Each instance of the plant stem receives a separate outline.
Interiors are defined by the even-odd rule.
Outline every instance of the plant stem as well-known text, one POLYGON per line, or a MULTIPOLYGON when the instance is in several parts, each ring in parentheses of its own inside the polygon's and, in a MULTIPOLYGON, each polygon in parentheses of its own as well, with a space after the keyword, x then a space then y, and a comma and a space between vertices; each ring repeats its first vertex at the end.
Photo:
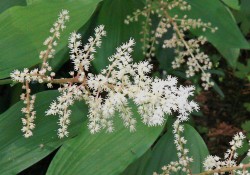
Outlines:
POLYGON ((219 169, 212 170, 203 172, 198 174, 193 174, 196 175, 209 175, 214 173, 218 173, 227 172, 235 170, 248 168, 250 167, 250 163, 246 164, 245 164, 242 166, 227 167, 219 169))

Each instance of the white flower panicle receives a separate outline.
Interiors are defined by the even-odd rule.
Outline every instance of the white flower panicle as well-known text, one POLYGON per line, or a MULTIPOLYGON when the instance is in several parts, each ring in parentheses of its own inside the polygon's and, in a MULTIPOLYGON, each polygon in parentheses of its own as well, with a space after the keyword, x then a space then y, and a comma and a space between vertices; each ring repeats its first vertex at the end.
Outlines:
POLYGON ((52 69, 50 65, 49 67, 48 59, 53 58, 55 53, 55 49, 52 47, 57 46, 57 42, 56 39, 59 40, 60 36, 60 31, 62 31, 66 28, 65 23, 65 22, 69 20, 69 12, 66 10, 62 10, 59 15, 58 19, 57 20, 54 24, 52 28, 50 30, 51 36, 50 36, 44 41, 43 45, 47 46, 47 49, 40 52, 40 56, 39 56, 43 61, 41 68, 42 71, 46 72, 47 71, 51 71, 52 69))
MULTIPOLYGON (((157 78, 153 79, 146 75, 152 70, 152 65, 145 61, 143 62, 133 64, 131 56, 132 48, 134 44, 134 40, 130 39, 128 43, 123 44, 122 46, 117 48, 117 52, 112 56, 109 59, 112 63, 100 72, 103 72, 98 75, 94 75, 90 74, 88 80, 88 87, 92 90, 95 97, 90 98, 91 102, 88 102, 89 104, 94 103, 96 105, 90 105, 90 112, 89 117, 91 122, 89 126, 92 128, 96 128, 97 132, 103 126, 102 122, 108 123, 107 119, 111 118, 115 113, 115 111, 119 111, 124 122, 125 126, 129 126, 131 131, 135 129, 134 123, 136 123, 135 119, 131 118, 131 113, 128 107, 128 102, 127 98, 131 99, 138 107, 138 111, 142 118, 144 123, 150 126, 162 125, 164 122, 164 115, 174 112, 179 112, 178 118, 183 121, 186 120, 189 113, 194 110, 198 110, 198 107, 196 103, 192 101, 188 101, 189 96, 193 95, 193 87, 177 87, 177 79, 173 77, 169 76, 165 81, 157 78), (98 95, 103 92, 109 93, 104 100, 98 95), (98 119, 101 115, 103 119, 98 119)), ((112 130, 110 126, 108 130, 112 130)))
POLYGON ((73 83, 72 81, 61 85, 64 86, 58 89, 61 95, 50 105, 50 109, 46 111, 46 115, 59 115, 59 121, 58 123, 60 127, 58 130, 58 134, 59 138, 62 138, 69 135, 68 129, 68 125, 71 123, 69 118, 72 111, 69 108, 69 106, 72 106, 76 100, 80 100, 84 99, 86 100, 90 98, 88 93, 89 93, 88 89, 85 89, 87 77, 86 73, 89 69, 90 61, 94 59, 93 53, 96 51, 95 46, 100 47, 101 42, 101 38, 107 34, 104 30, 104 26, 100 24, 95 30, 95 38, 91 37, 88 39, 89 43, 88 43, 81 49, 82 45, 81 40, 81 35, 75 32, 71 33, 69 40, 69 44, 70 52, 71 53, 70 58, 74 64, 74 69, 77 73, 77 75, 73 72, 68 72, 72 77, 73 83))
POLYGON ((188 156, 189 151, 185 146, 187 142, 187 140, 180 134, 184 132, 184 126, 180 124, 180 120, 177 119, 174 123, 173 126, 174 139, 175 146, 176 144, 177 153, 179 164, 182 168, 181 169, 182 171, 187 173, 188 174, 192 174, 192 173, 189 167, 191 162, 193 162, 193 158, 188 156))
MULTIPOLYGON (((189 87, 177 86, 177 78, 169 76, 164 80, 157 78, 151 78, 148 74, 152 71, 152 66, 146 60, 138 63, 133 63, 133 59, 131 55, 135 42, 132 38, 127 42, 116 48, 116 53, 109 57, 110 64, 98 74, 94 75, 89 70, 90 64, 93 59, 96 48, 101 46, 102 37, 106 35, 103 24, 95 28, 94 36, 89 38, 87 44, 82 45, 81 40, 81 35, 75 32, 72 33, 69 39, 70 57, 74 65, 74 70, 69 72, 71 78, 65 78, 55 79, 55 73, 51 72, 50 75, 46 75, 46 71, 51 71, 48 67, 47 60, 40 69, 36 68, 32 70, 25 68, 23 72, 16 70, 11 74, 13 81, 20 82, 25 84, 26 94, 22 96, 28 106, 22 110, 27 114, 26 119, 22 121, 26 126, 23 130, 28 135, 32 135, 31 131, 36 125, 32 124, 35 118, 33 108, 34 98, 30 98, 30 92, 29 83, 32 81, 46 84, 50 88, 55 84, 61 84, 59 89, 60 95, 56 100, 51 103, 50 108, 46 111, 46 115, 59 115, 59 123, 58 136, 62 138, 69 135, 68 129, 70 122, 70 115, 72 112, 70 108, 76 100, 83 100, 89 105, 89 115, 88 113, 89 122, 88 126, 91 133, 95 133, 104 130, 111 133, 114 129, 113 118, 117 112, 125 125, 131 131, 135 131, 136 127, 136 120, 132 114, 132 110, 129 104, 132 102, 138 107, 138 111, 144 123, 149 126, 155 126, 164 124, 166 114, 178 113, 178 120, 183 121, 187 120, 190 113, 194 110, 198 110, 198 106, 194 101, 190 101, 188 98, 193 95, 194 87, 189 87)), ((64 10, 61 13, 58 20, 51 30, 53 34, 52 38, 58 38, 60 30, 65 28, 64 21, 69 19, 68 12, 64 10)), ((45 44, 48 45, 48 53, 51 53, 51 40, 45 44)), ((47 59, 46 53, 43 61, 47 59)))
MULTIPOLYGON (((250 150, 249 148, 247 155, 248 156, 250 157, 250 150)), ((250 140, 249 142, 249 147, 250 145, 250 140)))
POLYGON ((211 74, 207 71, 212 68, 212 64, 209 58, 205 53, 201 51, 200 47, 206 42, 206 37, 201 36, 196 39, 187 40, 184 33, 192 29, 199 29, 204 32, 209 30, 213 33, 218 29, 211 26, 211 23, 206 23, 201 21, 201 19, 192 19, 185 15, 181 17, 177 15, 170 16, 168 12, 176 8, 183 10, 190 10, 191 6, 187 2, 183 0, 166 1, 160 0, 155 1, 151 0, 147 0, 146 3, 147 5, 141 10, 136 10, 133 14, 133 16, 128 16, 124 23, 128 24, 134 21, 138 21, 140 15, 146 18, 142 23, 143 26, 141 34, 143 35, 142 39, 143 45, 143 51, 147 58, 155 57, 156 44, 159 44, 159 39, 163 37, 168 31, 173 31, 172 37, 163 41, 162 48, 171 48, 175 50, 176 57, 172 64, 173 69, 179 68, 183 64, 187 65, 186 76, 191 77, 200 72, 201 74, 202 86, 206 90, 215 84, 211 81, 211 74), (151 15, 155 15, 155 14, 159 17, 159 22, 156 28, 151 31, 152 25, 151 15))
POLYGON ((101 45, 101 38, 104 36, 106 36, 106 31, 104 31, 104 27, 105 26, 101 25, 96 28, 95 29, 95 38, 91 37, 88 39, 88 43, 84 45, 84 49, 80 49, 80 47, 82 47, 81 39, 81 35, 74 32, 71 35, 69 39, 69 43, 70 53, 71 53, 70 58, 73 62, 75 67, 74 68, 75 71, 78 71, 78 75, 79 75, 78 79, 81 81, 84 75, 84 71, 89 71, 90 62, 94 59, 94 54, 96 51, 95 47, 100 47, 101 45))
POLYGON ((210 155, 204 160, 203 165, 206 171, 207 170, 219 169, 223 166, 225 166, 225 165, 223 161, 221 161, 221 158, 217 156, 214 156, 210 155))
MULTIPOLYGON (((242 132, 238 132, 240 133, 235 134, 232 141, 228 143, 231 145, 231 148, 227 150, 225 154, 224 155, 224 160, 217 156, 214 156, 210 155, 204 160, 203 165, 206 171, 215 170, 220 170, 223 168, 234 167, 239 168, 237 167, 241 165, 237 165, 236 158, 238 157, 237 150, 238 149, 242 147, 244 139, 246 138, 244 134, 242 132)), ((240 170, 234 169, 236 170, 231 170, 230 169, 231 173, 242 174, 248 174, 248 172, 241 167, 244 170, 240 170)), ((219 172, 215 172, 214 174, 219 174, 219 172)), ((225 171, 223 172, 227 172, 229 171, 225 171)))
POLYGON ((36 111, 34 111, 34 107, 35 97, 36 99, 35 95, 30 96, 30 91, 28 83, 26 83, 26 85, 22 87, 25 89, 26 89, 26 93, 22 93, 20 97, 23 102, 26 106, 21 109, 22 113, 26 114, 25 115, 25 118, 22 118, 23 128, 20 130, 24 133, 24 137, 27 138, 33 135, 32 131, 35 127, 35 125, 34 123, 36 111))
POLYGON ((167 165, 164 166, 160 169, 162 169, 162 173, 160 174, 159 174, 155 172, 154 171, 153 175, 171 175, 171 173, 176 173, 180 171, 181 169, 181 167, 178 161, 172 161, 167 165))
MULTIPOLYGON (((224 160, 219 157, 215 155, 215 156, 211 155, 207 156, 203 163, 203 166, 205 171, 200 173, 201 174, 211 174, 216 175, 228 173, 232 174, 243 175, 250 175, 246 168, 250 166, 249 164, 237 164, 236 160, 237 156, 237 149, 241 148, 243 144, 244 139, 246 138, 241 131, 240 133, 235 134, 232 141, 229 144, 231 145, 231 149, 227 150, 226 154, 225 152, 224 160)), ((184 128, 183 125, 181 125, 179 120, 178 119, 173 123, 174 142, 176 146, 177 151, 178 161, 173 161, 169 163, 169 164, 162 167, 162 172, 160 175, 169 175, 173 173, 181 171, 188 175, 192 174, 191 168, 190 170, 190 165, 193 161, 194 160, 190 157, 188 155, 189 150, 185 147, 186 142, 187 144, 187 140, 182 136, 180 135, 184 132, 184 128)), ((157 173, 154 173, 154 175, 158 175, 157 173)), ((249 149, 248 152, 249 154, 249 149)))
POLYGON ((68 125, 70 124, 70 120, 69 118, 71 114, 72 111, 69 108, 69 106, 73 105, 75 100, 80 100, 82 93, 82 89, 79 88, 82 88, 78 86, 74 84, 75 85, 67 84, 63 84, 63 87, 62 87, 58 89, 61 94, 58 98, 57 96, 57 100, 52 102, 50 106, 49 110, 46 111, 46 115, 59 115, 59 121, 58 123, 60 127, 58 130, 58 136, 59 138, 63 138, 64 136, 68 136, 68 125))
MULTIPOLYGON (((171 161, 169 164, 162 167, 162 173, 160 174, 159 175, 168 175, 181 171, 186 174, 189 175, 193 174, 192 173, 190 166, 190 165, 193 161, 193 158, 188 156, 189 150, 184 146, 187 144, 187 140, 182 136, 182 134, 184 131, 184 127, 179 119, 177 119, 173 124, 174 143, 176 147, 178 159, 178 161, 171 161)), ((154 175, 158 175, 157 173, 155 171, 154 175)))
POLYGON ((231 149, 228 149, 226 153, 225 154, 224 158, 227 159, 233 159, 231 158, 235 159, 239 156, 238 155, 236 151, 237 149, 241 148, 243 144, 243 141, 246 137, 245 136, 242 132, 238 132, 240 133, 235 134, 232 141, 228 143, 231 145, 231 149))
POLYGON ((53 71, 52 70, 52 69, 49 65, 47 59, 52 58, 55 52, 54 48, 53 47, 57 45, 57 41, 55 39, 59 39, 60 35, 60 30, 66 29, 65 28, 65 22, 69 20, 68 10, 62 10, 57 21, 54 24, 50 31, 53 34, 47 38, 44 42, 43 44, 47 46, 46 50, 40 52, 40 59, 42 59, 42 65, 40 69, 36 68, 32 70, 27 69, 29 68, 24 68, 24 70, 23 71, 15 70, 10 74, 10 76, 14 82, 19 82, 23 84, 23 88, 26 92, 21 95, 21 100, 23 100, 26 107, 22 108, 22 112, 25 114, 26 118, 22 118, 23 128, 21 129, 24 134, 25 138, 32 136, 32 131, 35 127, 34 121, 36 112, 34 111, 34 107, 35 97, 33 94, 31 97, 31 90, 29 87, 29 82, 47 83, 48 88, 52 88, 52 83, 54 76, 55 78, 55 74, 54 72, 50 72, 50 75, 46 75, 47 71, 53 71))

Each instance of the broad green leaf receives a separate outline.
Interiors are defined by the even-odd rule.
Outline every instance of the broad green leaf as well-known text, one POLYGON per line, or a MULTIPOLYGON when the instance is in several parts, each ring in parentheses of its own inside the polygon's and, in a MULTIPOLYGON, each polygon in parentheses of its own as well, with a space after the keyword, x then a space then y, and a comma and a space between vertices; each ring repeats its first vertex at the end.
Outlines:
MULTIPOLYGON (((90 17, 94 10, 98 2, 102 0, 77 0, 73 1, 69 0, 53 0, 55 1, 48 0, 44 0, 35 3, 31 3, 31 5, 24 7, 13 7, 3 12, 0 16, 0 39, 1 37, 0 48, 1 52, 0 57, 0 79, 8 77, 10 72, 16 69, 33 66, 41 62, 39 58, 39 52, 45 48, 43 45, 44 40, 50 35, 49 31, 54 22, 56 21, 59 13, 62 9, 66 9, 70 11, 70 22, 66 23, 67 28, 62 32, 60 41, 55 50, 59 51, 67 45, 68 41, 69 33, 80 28, 90 17)), ((53 59, 62 59, 61 57, 53 59)))
POLYGON ((27 5, 32 5, 30 4, 38 3, 44 0, 26 0, 27 5))
MULTIPOLYGON (((123 173, 123 175, 129 174, 127 173, 130 172, 134 172, 132 171, 138 172, 133 175, 152 175, 154 171, 155 172, 160 173, 162 172, 161 168, 165 165, 169 164, 172 161, 176 161, 178 160, 176 147, 175 148, 174 141, 174 137, 172 132, 172 128, 170 127, 168 132, 162 136, 150 152, 151 153, 148 152, 145 154, 139 159, 128 167, 123 173), (137 171, 141 169, 143 169, 143 171, 137 171), (146 154, 150 154, 149 158, 149 155, 146 154)), ((203 170, 202 165, 203 160, 204 161, 205 157, 209 155, 206 145, 201 137, 195 129, 189 125, 185 124, 184 136, 187 141, 186 147, 189 149, 189 154, 194 160, 190 167, 193 173, 198 173, 202 171, 203 170)), ((185 175, 182 173, 176 173, 179 175, 185 175)))
POLYGON ((107 0, 103 2, 103 3, 98 14, 94 18, 90 19, 93 21, 92 26, 96 26, 102 24, 104 25, 107 32, 107 36, 103 38, 101 49, 98 50, 95 56, 95 60, 93 60, 93 65, 97 71, 99 71, 104 68, 109 64, 108 58, 116 52, 116 48, 123 44, 121 43, 127 42, 131 38, 135 38, 136 44, 134 48, 134 52, 132 53, 134 61, 138 61, 143 59, 141 47, 141 43, 140 41, 141 35, 139 34, 141 30, 141 23, 139 22, 132 23, 128 25, 125 24, 124 21, 127 15, 131 15, 137 8, 142 8, 144 4, 139 0, 133 1, 135 0, 107 0))
POLYGON ((250 103, 244 103, 244 108, 245 106, 246 110, 250 112, 250 103))
POLYGON ((250 59, 248 59, 246 65, 239 62, 236 64, 236 68, 237 70, 235 71, 235 75, 239 78, 243 79, 247 79, 247 78, 250 74, 250 59))
POLYGON ((219 85, 215 82, 214 83, 213 89, 223 98, 225 97, 225 96, 222 90, 219 85))
POLYGON ((220 47, 218 48, 217 48, 221 54, 227 61, 230 66, 235 69, 237 65, 237 61, 239 57, 240 53, 240 49, 238 48, 228 48, 220 47))
POLYGON ((249 12, 250 5, 250 1, 248 0, 241 0, 241 11, 244 15, 245 13, 245 15, 248 19, 249 21, 250 19, 250 10, 249 12))
MULTIPOLYGON (((21 119, 24 115, 20 112, 22 107, 24 106, 21 101, 14 105, 0 116, 0 171, 2 175, 15 174, 21 171, 37 162, 49 154, 61 145, 68 139, 60 139, 57 137, 58 121, 58 117, 54 116, 45 116, 45 112, 48 108, 50 103, 57 97, 58 93, 55 91, 47 91, 38 93, 35 105, 35 109, 37 112, 37 117, 35 121, 36 127, 34 130, 33 136, 27 139, 22 136, 21 129, 22 127, 21 119)), ((87 108, 85 104, 81 103, 76 103, 72 108, 71 123, 69 129, 70 134, 69 137, 70 138, 76 135, 79 131, 80 127, 83 123, 82 121, 87 114, 87 108)))
POLYGON ((191 11, 187 12, 185 12, 189 17, 197 19, 197 18, 201 18, 204 22, 211 22, 212 26, 217 27, 218 27, 218 30, 214 33, 212 33, 208 31, 204 33, 200 30, 198 30, 192 31, 196 34, 200 35, 204 35, 207 37, 208 41, 212 43, 217 49, 221 47, 224 48, 236 48, 249 49, 250 47, 249 43, 246 40, 239 29, 232 14, 230 12, 220 1, 216 0, 207 0, 203 1, 197 0, 187 0, 192 7, 191 11))
POLYGON ((242 31, 245 36, 247 36, 250 30, 250 10, 249 12, 250 6, 250 1, 248 0, 241 0, 240 11, 233 11, 238 24, 239 24, 242 31))
MULTIPOLYGON (((189 18, 197 19, 201 19, 205 22, 211 22, 213 27, 218 27, 218 29, 214 34, 209 31, 203 32, 200 30, 191 30, 192 33, 198 36, 203 35, 207 37, 208 41, 212 43, 224 57, 228 61, 229 65, 234 68, 240 53, 240 49, 249 49, 250 47, 249 43, 248 43, 239 29, 232 14, 220 1, 216 0, 202 0, 204 1, 196 0, 187 0, 192 7, 190 11, 180 11, 174 10, 170 12, 173 15, 177 14, 180 16, 187 14, 189 18)), ((169 71, 171 67, 171 60, 172 60, 169 56, 173 55, 170 50, 162 51, 161 52, 162 48, 157 50, 157 57, 160 63, 160 67, 165 69, 169 71)))
POLYGON ((223 2, 228 6, 233 9, 237 10, 241 9, 240 8, 239 0, 222 0, 222 2, 223 2))
POLYGON ((9 8, 15 6, 26 6, 27 4, 26 5, 26 0, 1 0, 0 3, 0 14, 9 8))
POLYGON ((143 174, 144 172, 146 167, 145 167, 150 159, 152 155, 152 150, 150 149, 145 153, 138 159, 128 166, 123 173, 120 174, 123 175, 145 175, 143 174))
MULTIPOLYGON (((163 37, 159 39, 159 44, 156 45, 156 57, 159 62, 159 68, 164 70, 168 72, 169 73, 173 72, 172 63, 174 61, 176 54, 174 53, 174 49, 164 48, 163 50, 162 46, 164 42, 165 39, 169 39, 173 34, 173 30, 170 29, 163 37)), ((158 27, 155 24, 154 28, 158 27)), ((158 23, 157 24, 158 26, 158 23)))
MULTIPOLYGON (((62 175, 79 174, 94 175, 98 174, 103 175, 112 175, 121 173, 127 166, 143 154, 154 142, 161 132, 163 127, 150 127, 146 126, 140 122, 140 117, 138 113, 134 112, 134 117, 135 115, 138 121, 136 128, 136 132, 130 133, 128 129, 123 126, 121 119, 118 117, 118 113, 115 117, 115 131, 112 133, 106 133, 102 132, 97 134, 90 134, 90 133, 85 123, 83 131, 80 135, 66 143, 62 146, 52 161, 48 170, 47 175, 53 175, 58 174, 62 175)), ((133 105, 133 111, 137 111, 136 110, 135 105, 133 105)))
POLYGON ((203 35, 207 37, 208 41, 212 43, 216 47, 220 53, 224 56, 231 66, 236 62, 238 57, 239 49, 250 49, 250 45, 246 40, 238 27, 231 13, 220 1, 216 0, 207 0, 203 1, 197 0, 187 0, 192 7, 191 11, 178 11, 177 13, 181 15, 187 14, 191 18, 198 19, 199 17, 202 21, 207 22, 211 22, 212 26, 218 27, 218 30, 214 33, 209 32, 211 31, 203 32, 200 30, 191 30, 196 35, 203 35))

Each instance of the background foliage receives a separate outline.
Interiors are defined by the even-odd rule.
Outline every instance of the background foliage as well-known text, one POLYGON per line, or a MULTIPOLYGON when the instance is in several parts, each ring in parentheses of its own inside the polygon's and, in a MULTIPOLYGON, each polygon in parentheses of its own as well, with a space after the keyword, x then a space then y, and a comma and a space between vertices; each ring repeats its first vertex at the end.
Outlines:
MULTIPOLYGON (((37 66, 41 61, 37 58, 42 47, 42 42, 47 37, 50 27, 56 19, 56 16, 61 9, 69 9, 71 19, 61 38, 59 46, 57 47, 55 59, 51 63, 59 75, 65 75, 70 66, 67 45, 69 33, 75 30, 79 31, 85 38, 83 42, 92 34, 93 28, 100 24, 105 24, 108 36, 103 41, 103 47, 98 50, 93 63, 93 71, 98 72, 108 64, 107 58, 114 52, 116 47, 131 37, 135 38, 137 44, 134 49, 133 58, 137 61, 145 60, 142 53, 139 33, 141 29, 140 22, 129 25, 124 25, 124 19, 135 10, 143 8, 144 0, 78 0, 74 1, 68 0, 1 0, 0 5, 0 109, 0 171, 2 175, 15 174, 100 174, 104 175, 119 174, 133 174, 137 175, 151 174, 155 171, 159 171, 162 166, 177 158, 171 130, 171 118, 166 122, 166 126, 154 128, 149 128, 141 124, 137 125, 137 132, 132 133, 120 126, 113 134, 103 133, 92 135, 88 131, 86 122, 87 108, 84 103, 76 103, 72 108, 73 113, 70 128, 70 138, 59 140, 56 135, 57 125, 57 117, 45 117, 44 112, 48 107, 50 103, 58 94, 54 91, 48 91, 43 85, 33 84, 34 93, 38 93, 36 105, 37 111, 36 129, 32 138, 26 139, 21 136, 21 115, 20 110, 23 105, 19 100, 20 90, 19 85, 11 84, 9 73, 15 69, 37 66)), ((209 43, 203 49, 208 53, 216 67, 211 72, 216 83, 212 93, 226 105, 232 104, 225 99, 234 98, 229 95, 233 93, 239 102, 235 104, 238 111, 243 117, 236 121, 235 116, 229 116, 227 125, 222 127, 223 133, 229 125, 233 127, 234 131, 243 129, 249 134, 250 128, 249 119, 245 122, 250 110, 250 102, 249 98, 250 90, 250 57, 249 50, 250 12, 250 2, 246 0, 203 0, 187 0, 193 8, 187 15, 194 18, 200 18, 206 22, 210 22, 220 30, 213 34, 208 32, 204 34, 208 39, 209 43), (246 85, 243 94, 235 90, 234 85, 246 85), (229 84, 232 79, 238 83, 229 84), (233 92, 227 93, 228 86, 233 92)), ((208 149, 215 152, 210 146, 211 141, 208 136, 208 131, 218 132, 219 127, 204 123, 209 117, 205 110, 207 106, 211 107, 211 103, 208 103, 210 94, 202 94, 198 83, 193 83, 197 88, 198 100, 201 104, 201 112, 194 114, 193 120, 185 126, 185 136, 188 141, 190 152, 197 163, 192 166, 193 172, 198 173, 202 171, 202 161, 208 154, 208 149), (206 145, 201 136, 208 142, 206 145)), ((181 82, 189 84, 182 70, 173 70, 170 64, 174 55, 173 51, 157 48, 156 57, 154 61, 155 75, 161 76, 163 70, 178 76, 181 82)), ((199 31, 194 30, 190 32, 190 37, 201 35, 199 31)), ((245 153, 243 148, 242 153, 242 159, 245 153)), ((134 113, 139 117, 134 108, 134 113)), ((218 119, 220 123, 224 119, 218 119)))

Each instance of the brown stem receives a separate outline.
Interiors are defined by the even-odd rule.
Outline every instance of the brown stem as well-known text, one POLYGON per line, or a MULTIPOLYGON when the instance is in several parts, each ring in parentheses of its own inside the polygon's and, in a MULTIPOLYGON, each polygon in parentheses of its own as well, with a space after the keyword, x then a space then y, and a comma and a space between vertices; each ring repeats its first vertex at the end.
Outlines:
MULTIPOLYGON (((181 149, 183 157, 186 161, 187 160, 187 156, 186 158, 184 151, 184 147, 181 141, 180 140, 179 138, 178 142, 181 147, 182 151, 181 149)), ((187 168, 190 174, 192 175, 192 171, 189 164, 187 164, 186 168, 187 168)), ((180 137, 181 134, 179 129, 180 125, 179 123, 177 129, 178 127, 178 131, 177 133, 180 137)))
POLYGON ((28 81, 24 82, 26 83, 25 87, 26 91, 26 95, 27 107, 27 112, 30 113, 30 93, 29 82, 28 81))
POLYGON ((27 104, 26 105, 26 109, 27 111, 25 117, 26 115, 26 120, 27 124, 26 124, 29 128, 30 123, 30 119, 29 121, 30 117, 30 111, 31 113, 30 108, 30 92, 29 83, 27 80, 25 83, 26 96, 26 100, 27 104))
POLYGON ((248 168, 250 167, 250 163, 246 164, 244 164, 243 167, 241 166, 227 167, 213 170, 207 171, 201 173, 195 174, 193 175, 209 175, 215 173, 227 172, 235 170, 244 169, 248 168))
POLYGON ((44 80, 44 82, 56 84, 72 83, 82 83, 78 80, 79 79, 75 77, 73 78, 68 78, 54 79, 50 81, 44 80))
POLYGON ((48 44, 48 48, 47 49, 44 58, 43 56, 43 60, 40 70, 42 70, 43 69, 48 58, 48 56, 52 48, 49 48, 49 46, 51 46, 53 42, 55 37, 56 37, 56 36, 55 32, 54 35, 53 35, 51 40, 48 44))
MULTIPOLYGON (((176 22, 174 20, 165 9, 164 12, 165 15, 169 20, 173 26, 173 27, 181 41, 182 41, 190 55, 191 55, 191 57, 195 58, 195 57, 191 50, 190 51, 190 47, 183 37, 176 22)), ((200 65, 196 59, 193 59, 196 61, 197 65, 202 72, 205 73, 203 69, 200 65)))

